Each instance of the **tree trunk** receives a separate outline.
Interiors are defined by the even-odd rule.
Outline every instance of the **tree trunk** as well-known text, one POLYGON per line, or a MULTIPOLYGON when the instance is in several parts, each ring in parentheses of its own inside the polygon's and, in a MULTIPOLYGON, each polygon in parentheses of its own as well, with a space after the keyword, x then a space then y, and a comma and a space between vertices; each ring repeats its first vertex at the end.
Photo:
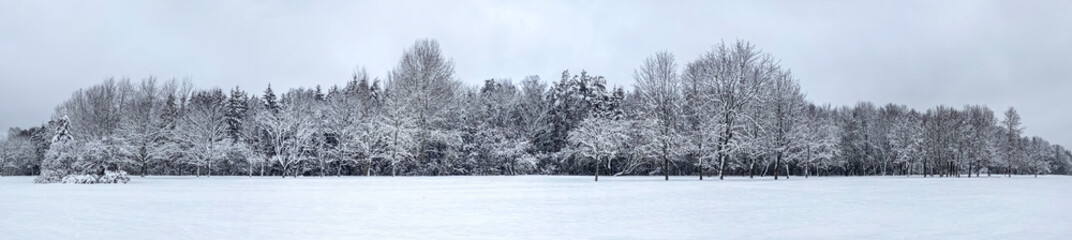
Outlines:
POLYGON ((960 161, 958 160, 955 162, 950 161, 951 172, 952 170, 951 176, 955 175, 957 178, 961 177, 961 175, 959 171, 960 169, 960 164, 959 166, 960 161))
POLYGON ((969 163, 968 165, 968 169, 967 176, 969 178, 971 178, 972 170, 973 170, 972 168, 972 164, 969 163))
POLYGON ((782 153, 780 151, 776 156, 776 160, 774 165, 774 169, 773 173, 775 181, 776 180, 778 180, 778 171, 777 167, 778 167, 781 161, 782 157, 782 153))
POLYGON ((698 157, 699 169, 699 180, 703 180, 704 172, 704 170, 703 157, 698 157))
MULTIPOLYGON (((664 170, 663 168, 664 176, 664 180, 667 181, 668 181, 669 177, 669 163, 668 158, 665 153, 665 150, 663 155, 664 165, 664 170)), ((597 173, 598 173, 598 165, 597 167, 597 173)), ((597 178, 598 178, 598 174, 597 174, 597 178)))
MULTIPOLYGON (((770 165, 765 165, 763 170, 760 172, 761 177, 765 177, 768 175, 766 175, 770 169, 770 165)), ((775 166, 775 170, 777 167, 778 166, 775 166)), ((773 165, 773 162, 772 163, 773 165)))
POLYGON ((786 173, 785 178, 788 180, 790 176, 790 172, 789 165, 787 162, 785 165, 786 173))
POLYGON ((749 177, 750 179, 754 178, 754 166, 756 162, 756 160, 757 159, 753 158, 750 160, 749 169, 749 177))
POLYGON ((598 182, 599 172, 600 166, 600 162, 598 157, 597 156, 595 163, 596 167, 595 176, 595 181, 598 182))
POLYGON ((725 161, 727 157, 728 156, 724 156, 724 154, 720 152, 719 155, 720 162, 719 171, 719 180, 724 180, 724 173, 725 161))
POLYGON ((885 176, 887 171, 887 167, 888 161, 884 160, 883 159, 882 175, 885 176))
POLYGON ((925 158, 922 164, 921 165, 921 169, 922 175, 925 179, 927 176, 928 171, 927 173, 926 163, 925 158))
MULTIPOLYGON (((427 127, 427 123, 424 115, 424 111, 418 111, 418 126, 419 130, 418 135, 419 138, 418 159, 417 171, 419 175, 423 167, 425 154, 425 143, 426 138, 425 133, 427 127)), ((421 105, 427 104, 422 97, 421 105)), ((424 89, 424 85, 420 86, 422 92, 424 89)))
POLYGON ((703 144, 701 142, 698 147, 697 155, 699 166, 699 170, 700 180, 703 180, 705 166, 703 162, 704 156, 703 144))
MULTIPOLYGON (((392 150, 391 161, 391 167, 392 177, 396 177, 396 170, 397 152, 396 154, 397 149, 396 150, 392 150)), ((398 132, 397 127, 396 129, 393 134, 394 134, 392 148, 397 148, 398 139, 398 132)), ((422 145, 421 154, 422 158, 421 161, 423 161, 423 143, 422 141, 422 145)), ((399 123, 395 125, 400 125, 400 123, 399 123)))

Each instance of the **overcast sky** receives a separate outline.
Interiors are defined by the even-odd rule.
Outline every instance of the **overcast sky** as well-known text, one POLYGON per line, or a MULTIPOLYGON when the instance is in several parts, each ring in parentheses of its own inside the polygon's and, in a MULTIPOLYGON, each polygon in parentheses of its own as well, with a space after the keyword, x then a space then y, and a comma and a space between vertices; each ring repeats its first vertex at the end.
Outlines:
POLYGON ((356 66, 365 66, 373 76, 383 76, 396 64, 403 51, 419 38, 438 39, 445 54, 455 60, 457 78, 472 85, 489 78, 510 78, 518 81, 528 75, 540 75, 544 81, 555 81, 565 69, 605 76, 612 85, 633 87, 632 70, 654 52, 665 49, 675 53, 680 66, 692 61, 718 41, 748 40, 780 60, 784 67, 791 68, 812 102, 852 105, 859 101, 894 102, 922 110, 940 104, 960 107, 966 104, 985 104, 999 114, 1012 105, 1019 109, 1028 135, 1038 135, 1067 147, 1072 142, 1072 20, 1072 1, 555 1, 67 1, 7 0, 0 2, 0 127, 30 127, 49 120, 55 108, 75 91, 110 77, 140 79, 151 75, 160 78, 189 78, 199 87, 241 88, 260 94, 270 82, 277 92, 301 86, 344 84, 356 66))

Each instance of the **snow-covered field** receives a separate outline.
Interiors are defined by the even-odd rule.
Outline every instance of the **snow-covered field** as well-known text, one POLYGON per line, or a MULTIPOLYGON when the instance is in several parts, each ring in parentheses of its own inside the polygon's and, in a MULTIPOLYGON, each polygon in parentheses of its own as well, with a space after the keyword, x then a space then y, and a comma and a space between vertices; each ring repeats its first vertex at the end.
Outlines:
POLYGON ((660 177, 604 177, 594 183, 590 177, 547 176, 497 177, 356 177, 332 178, 162 177, 134 178, 129 185, 32 185, 32 177, 1 177, 0 185, 0 239, 444 239, 890 239, 1072 239, 1072 177, 1061 176, 997 178, 976 178, 832 177, 784 180, 731 178, 724 181, 710 180, 698 181, 691 177, 675 177, 667 183, 660 177))

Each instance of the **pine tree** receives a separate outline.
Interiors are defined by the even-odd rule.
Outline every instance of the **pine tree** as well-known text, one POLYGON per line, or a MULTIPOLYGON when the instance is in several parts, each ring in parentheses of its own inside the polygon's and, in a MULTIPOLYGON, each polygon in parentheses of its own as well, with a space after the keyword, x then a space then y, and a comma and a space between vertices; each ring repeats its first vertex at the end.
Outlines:
POLYGON ((230 96, 227 101, 227 110, 226 119, 228 127, 228 135, 234 142, 243 141, 240 138, 242 130, 246 120, 245 117, 247 114, 248 108, 248 98, 247 94, 236 86, 230 93, 230 96))
POLYGON ((279 105, 278 100, 276 96, 272 90, 270 83, 265 91, 263 99, 265 102, 265 106, 268 111, 273 114, 278 114, 279 110, 279 105))

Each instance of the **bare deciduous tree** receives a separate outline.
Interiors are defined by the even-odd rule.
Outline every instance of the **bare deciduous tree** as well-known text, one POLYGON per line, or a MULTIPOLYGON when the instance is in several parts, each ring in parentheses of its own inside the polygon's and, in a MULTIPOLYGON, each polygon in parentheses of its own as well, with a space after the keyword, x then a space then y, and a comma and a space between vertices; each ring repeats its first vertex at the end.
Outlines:
MULTIPOLYGON (((671 155, 678 149, 681 138, 679 134, 680 127, 679 118, 681 106, 680 81, 677 72, 677 67, 673 54, 663 50, 646 59, 643 65, 638 69, 634 71, 634 78, 637 82, 636 87, 637 94, 641 100, 642 114, 644 118, 655 121, 656 135, 653 141, 657 141, 660 149, 660 157, 663 162, 664 179, 668 181, 671 155)), ((702 157, 699 163, 700 168, 699 179, 703 180, 703 166, 702 157)))
POLYGON ((411 49, 405 51, 398 65, 390 74, 390 80, 396 84, 391 84, 392 94, 405 100, 410 109, 416 117, 418 149, 417 156, 418 163, 422 166, 425 162, 425 154, 428 140, 432 137, 434 127, 445 124, 442 120, 442 111, 451 100, 454 94, 454 90, 459 84, 454 78, 454 63, 443 56, 437 41, 433 40, 418 40, 411 49))

